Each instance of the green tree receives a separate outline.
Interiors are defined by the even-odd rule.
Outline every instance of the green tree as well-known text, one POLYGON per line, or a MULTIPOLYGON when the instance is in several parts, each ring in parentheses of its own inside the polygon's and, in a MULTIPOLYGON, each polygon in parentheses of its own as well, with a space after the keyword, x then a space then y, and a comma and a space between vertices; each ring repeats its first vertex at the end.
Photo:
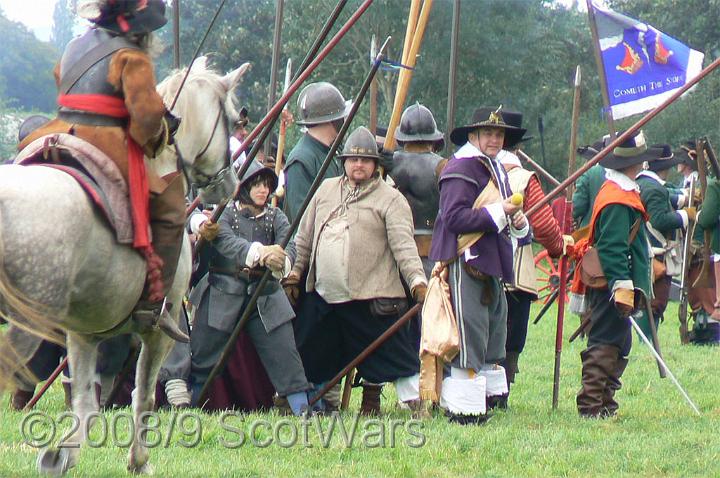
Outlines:
POLYGON ((58 51, 63 51, 68 42, 72 39, 74 35, 73 31, 76 19, 74 12, 75 12, 77 0, 57 0, 54 8, 53 17, 53 25, 51 37, 51 43, 55 46, 58 51))

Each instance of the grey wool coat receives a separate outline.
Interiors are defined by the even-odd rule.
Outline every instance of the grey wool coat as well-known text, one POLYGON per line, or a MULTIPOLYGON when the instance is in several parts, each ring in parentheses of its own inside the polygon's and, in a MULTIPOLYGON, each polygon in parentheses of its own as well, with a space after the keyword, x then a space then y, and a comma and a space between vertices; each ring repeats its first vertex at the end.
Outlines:
MULTIPOLYGON (((284 213, 278 208, 267 207, 262 215, 254 217, 245 210, 240 212, 234 203, 224 211, 219 220, 220 230, 218 235, 211 243, 210 271, 193 290, 189 301, 197 307, 206 291, 210 294, 208 325, 218 330, 231 333, 245 304, 253 293, 260 277, 248 280, 228 272, 246 269, 247 256, 254 241, 264 245, 279 244, 289 232, 290 225, 284 213)), ((257 308, 265 329, 268 333, 294 318, 295 314, 284 292, 277 279, 271 277, 257 303, 257 308)), ((291 263, 295 262, 295 244, 291 241, 286 250, 291 263)))

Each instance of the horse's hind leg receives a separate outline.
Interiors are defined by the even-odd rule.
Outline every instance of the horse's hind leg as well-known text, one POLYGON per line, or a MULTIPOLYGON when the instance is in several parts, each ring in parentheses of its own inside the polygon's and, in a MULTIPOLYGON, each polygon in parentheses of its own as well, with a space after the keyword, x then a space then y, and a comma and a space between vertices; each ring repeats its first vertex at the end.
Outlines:
POLYGON ((155 388, 160 368, 171 348, 174 342, 162 332, 157 330, 140 335, 143 341, 140 355, 137 363, 135 389, 133 393, 133 407, 135 427, 135 437, 129 455, 128 470, 134 473, 151 473, 152 470, 148 462, 149 456, 145 434, 142 430, 143 425, 147 425, 148 417, 147 413, 153 410, 155 399, 155 388))
POLYGON ((77 425, 76 431, 63 443, 59 443, 59 448, 55 448, 43 450, 38 457, 37 464, 39 472, 55 475, 63 474, 76 464, 81 446, 86 439, 91 425, 88 421, 92 413, 99 411, 94 388, 94 380, 97 357, 97 350, 98 340, 92 337, 72 333, 68 333, 67 338, 68 357, 72 376, 72 409, 74 413, 77 425))

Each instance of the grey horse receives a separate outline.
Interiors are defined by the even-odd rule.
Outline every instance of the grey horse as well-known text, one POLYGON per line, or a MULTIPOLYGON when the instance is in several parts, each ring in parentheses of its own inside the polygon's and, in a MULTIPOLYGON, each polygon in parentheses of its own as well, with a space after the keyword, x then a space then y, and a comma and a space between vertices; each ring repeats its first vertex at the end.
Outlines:
MULTIPOLYGON (((140 330, 134 321, 128 319, 143 289, 146 267, 143 258, 132 247, 118 244, 114 233, 74 179, 56 168, 0 165, 0 305, 4 316, 12 325, 57 341, 64 331, 73 383, 73 411, 80 422, 77 430, 60 449, 50 448, 40 452, 37 463, 39 471, 51 474, 62 474, 77 463, 80 446, 86 439, 89 418, 98 408, 92 384, 97 356, 97 344, 104 338, 124 333, 139 333, 143 343, 137 365, 133 407, 135 436, 129 452, 128 470, 134 473, 150 473, 149 454, 140 431, 141 414, 153 410, 155 386, 160 367, 174 342, 158 329, 140 330)), ((177 101, 175 112, 184 119, 175 138, 190 179, 205 186, 209 195, 223 196, 231 193, 232 181, 218 181, 229 168, 228 153, 229 125, 237 118, 232 92, 249 66, 245 64, 221 77, 207 68, 205 58, 196 61, 177 101)), ((186 235, 174 283, 167 299, 176 305, 170 312, 177 322, 191 272, 191 253, 189 240, 186 235)), ((0 386, 9 383, 18 371, 20 352, 9 351, 6 337, 0 337, 0 349, 4 357, 0 371, 0 386)), ((177 158, 173 149, 167 148, 162 155, 145 163, 162 175, 176 170, 177 158)), ((159 85, 158 89, 169 106, 185 72, 177 71, 159 85)))

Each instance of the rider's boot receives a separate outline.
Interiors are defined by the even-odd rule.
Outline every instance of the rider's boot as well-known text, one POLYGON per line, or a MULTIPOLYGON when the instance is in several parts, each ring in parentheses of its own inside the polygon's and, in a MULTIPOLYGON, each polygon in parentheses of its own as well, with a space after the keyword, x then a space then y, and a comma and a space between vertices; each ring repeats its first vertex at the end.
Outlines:
POLYGON ((173 304, 166 303, 165 299, 172 286, 181 251, 185 224, 185 197, 182 176, 177 175, 162 193, 157 195, 151 195, 150 204, 150 226, 152 231, 153 247, 156 255, 162 262, 161 276, 162 284, 162 293, 146 285, 142 296, 133 313, 133 319, 142 324, 160 328, 166 334, 175 340, 185 343, 189 342, 189 337, 181 330, 173 319, 169 312, 173 304))

